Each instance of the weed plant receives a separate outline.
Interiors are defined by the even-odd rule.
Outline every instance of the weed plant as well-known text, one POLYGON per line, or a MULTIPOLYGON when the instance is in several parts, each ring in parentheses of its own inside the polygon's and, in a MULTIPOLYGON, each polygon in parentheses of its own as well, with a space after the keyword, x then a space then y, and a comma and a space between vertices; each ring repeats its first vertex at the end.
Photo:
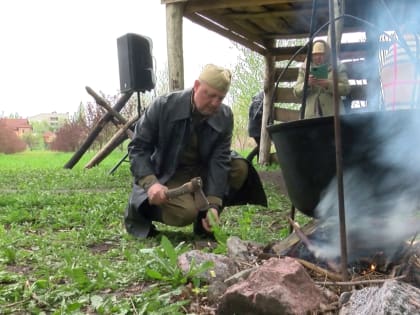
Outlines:
MULTIPOLYGON (((125 152, 115 151, 98 166, 86 170, 84 166, 94 154, 88 153, 71 169, 63 169, 64 164, 71 158, 72 153, 58 153, 41 151, 0 156, 0 314, 184 314, 195 293, 200 291, 199 273, 205 271, 210 265, 195 266, 187 275, 183 274, 176 265, 176 259, 180 253, 190 250, 195 239, 191 227, 174 228, 158 224, 162 234, 156 238, 138 240, 126 234, 122 222, 123 214, 131 188, 132 180, 127 163, 122 163, 113 175, 109 175, 110 169, 124 156, 125 152), (187 295, 185 288, 189 284, 196 288, 187 295)), ((266 184, 269 204, 267 208, 251 205, 227 208, 221 215, 221 224, 217 229, 216 234, 219 244, 216 251, 224 253, 226 238, 235 234, 242 239, 266 243, 286 237, 288 226, 286 219, 290 206, 288 199, 266 184)))

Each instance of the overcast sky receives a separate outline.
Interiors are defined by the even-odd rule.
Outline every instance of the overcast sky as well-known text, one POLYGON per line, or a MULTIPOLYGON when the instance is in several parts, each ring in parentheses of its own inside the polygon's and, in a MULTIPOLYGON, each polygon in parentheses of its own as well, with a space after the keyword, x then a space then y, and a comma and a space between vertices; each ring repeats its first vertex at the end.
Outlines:
MULTIPOLYGON (((81 102, 85 103, 94 100, 86 93, 85 86, 89 86, 97 92, 114 95, 119 91, 119 81, 117 49, 117 38, 128 33, 135 33, 150 37, 153 42, 153 54, 156 60, 157 71, 161 70, 166 62, 166 20, 165 7, 160 0, 1 0, 0 4, 0 36, 1 40, 0 59, 0 116, 6 116, 17 113, 24 118, 37 114, 50 112, 71 113, 75 112, 81 102)), ((184 18, 184 49, 185 87, 190 86, 204 64, 213 63, 228 67, 233 66, 236 59, 236 52, 230 41, 184 18)))

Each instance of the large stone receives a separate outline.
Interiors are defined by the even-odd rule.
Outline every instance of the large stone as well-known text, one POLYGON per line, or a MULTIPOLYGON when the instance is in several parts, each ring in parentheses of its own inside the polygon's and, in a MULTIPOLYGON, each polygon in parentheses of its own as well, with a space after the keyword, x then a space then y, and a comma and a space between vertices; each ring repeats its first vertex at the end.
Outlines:
POLYGON ((285 257, 287 258, 271 258, 251 273, 247 279, 232 286, 227 289, 220 302, 218 308, 218 315, 230 315, 235 314, 252 315, 304 314, 319 309, 319 306, 326 301, 322 293, 314 283, 303 267, 293 258, 285 257))
POLYGON ((227 247, 228 256, 236 261, 241 262, 245 261, 246 262, 252 262, 256 260, 256 253, 263 252, 263 245, 250 241, 244 241, 236 236, 232 236, 227 239, 226 245, 227 247))
POLYGON ((193 250, 183 254, 178 257, 178 265, 182 271, 186 274, 190 271, 192 264, 194 264, 194 266, 198 266, 203 263, 209 261, 213 262, 213 267, 197 276, 204 281, 208 283, 211 283, 215 281, 220 281, 222 282, 234 274, 238 272, 238 267, 236 263, 231 259, 225 256, 209 253, 205 253, 201 251, 197 250, 193 250))
POLYGON ((392 314, 405 315, 420 314, 420 289, 406 283, 393 280, 389 280, 379 287, 367 287, 357 291, 353 292, 349 299, 347 294, 346 301, 340 309, 339 315, 367 314, 384 315, 392 314))

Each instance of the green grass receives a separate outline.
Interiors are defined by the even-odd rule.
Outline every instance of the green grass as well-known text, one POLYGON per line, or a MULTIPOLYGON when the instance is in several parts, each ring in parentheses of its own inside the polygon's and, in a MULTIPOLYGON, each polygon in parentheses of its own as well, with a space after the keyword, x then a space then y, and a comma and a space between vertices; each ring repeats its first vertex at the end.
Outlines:
MULTIPOLYGON (((169 267, 170 273, 165 273, 164 281, 155 279, 149 275, 164 274, 156 262, 164 259, 157 257, 156 250, 172 253, 168 259, 168 264, 173 264, 173 249, 162 243, 164 238, 160 237, 139 241, 126 234, 122 222, 123 214, 131 188, 131 178, 128 163, 123 163, 113 175, 108 174, 111 168, 124 156, 125 152, 115 151, 98 166, 90 169, 83 168, 95 153, 88 152, 71 170, 62 168, 73 154, 67 153, 41 152, 28 152, 11 155, 0 155, 0 314, 134 314, 182 314, 189 301, 182 289, 185 283, 175 266, 169 267)), ((220 232, 226 236, 235 235, 243 239, 266 243, 286 237, 288 227, 285 218, 290 208, 288 199, 277 193, 273 187, 265 187, 269 198, 269 207, 245 206, 227 208, 222 214, 220 232)), ((191 227, 175 228, 158 225, 178 252, 191 249, 194 239, 191 227)))

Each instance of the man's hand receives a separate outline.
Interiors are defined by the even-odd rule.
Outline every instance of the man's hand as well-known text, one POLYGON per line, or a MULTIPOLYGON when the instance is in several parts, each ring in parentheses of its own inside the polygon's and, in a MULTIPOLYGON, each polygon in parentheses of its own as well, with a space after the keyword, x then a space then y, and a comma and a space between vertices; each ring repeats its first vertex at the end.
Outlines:
POLYGON ((204 229, 208 232, 212 232, 211 230, 213 226, 218 225, 220 222, 219 215, 217 209, 213 208, 209 208, 207 212, 206 217, 202 219, 202 225, 204 229))
POLYGON ((147 191, 148 198, 150 206, 151 205, 160 205, 167 202, 168 198, 166 197, 166 193, 169 189, 165 186, 158 183, 154 183, 147 191))

